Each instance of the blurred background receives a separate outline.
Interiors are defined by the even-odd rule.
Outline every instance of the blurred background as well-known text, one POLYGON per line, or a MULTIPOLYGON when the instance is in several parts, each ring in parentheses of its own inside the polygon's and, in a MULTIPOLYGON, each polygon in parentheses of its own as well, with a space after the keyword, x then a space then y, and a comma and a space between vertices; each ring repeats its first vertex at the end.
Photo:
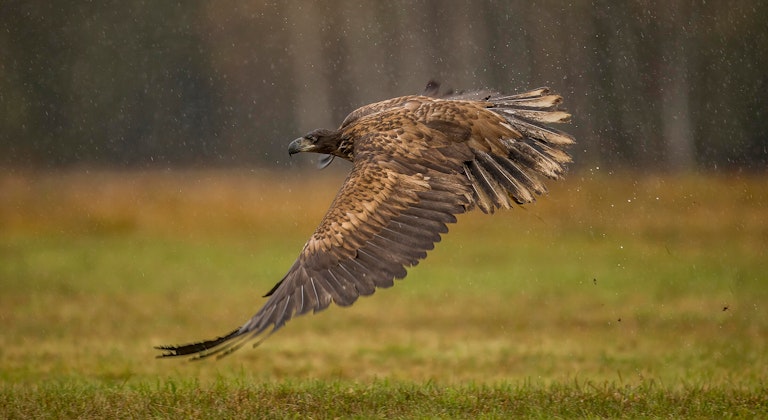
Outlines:
MULTIPOLYGON (((93 393, 91 384, 106 384, 108 397, 128 384, 146 384, 146 389, 176 389, 173 380, 242 378, 245 373, 266 380, 391 378, 416 381, 492 383, 502 380, 578 385, 582 380, 622 384, 681 384, 688 389, 759 387, 762 396, 768 376, 768 239, 768 1, 362 1, 82 1, 0 0, 0 399, 7 384, 84 383, 69 394, 93 393), (512 93, 546 85, 562 95, 574 122, 562 128, 576 136, 573 169, 563 182, 549 182, 551 194, 533 205, 488 217, 478 212, 464 215, 424 263, 412 269, 404 283, 350 307, 298 320, 255 351, 243 351, 218 363, 156 363, 154 346, 210 338, 243 322, 264 302, 260 297, 285 274, 332 200, 349 165, 337 160, 328 171, 315 172, 315 156, 287 157, 288 142, 316 127, 336 127, 355 107, 391 97, 422 92, 430 78, 456 90, 488 88, 512 93)), ((20 411, 74 406, 44 399, 20 411)))
POLYGON ((343 1, 158 1, 130 0, 91 2, 5 1, 0 4, 0 163, 7 167, 59 167, 286 166, 286 143, 314 127, 337 127, 347 113, 361 105, 390 97, 421 92, 430 78, 457 90, 489 88, 510 92, 547 85, 565 97, 565 108, 574 113, 574 124, 566 129, 576 135, 575 166, 668 171, 764 169, 768 160, 768 2, 742 0, 725 2, 636 0, 623 2, 607 1, 389 1, 385 2, 343 1))

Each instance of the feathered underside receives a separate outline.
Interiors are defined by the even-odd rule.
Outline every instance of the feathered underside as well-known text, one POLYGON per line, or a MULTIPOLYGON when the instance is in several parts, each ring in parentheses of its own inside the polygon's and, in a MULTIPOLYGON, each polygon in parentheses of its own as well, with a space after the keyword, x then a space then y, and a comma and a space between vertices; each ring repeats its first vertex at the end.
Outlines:
MULTIPOLYGON (((483 91, 465 93, 444 97, 406 96, 368 105, 351 112, 331 138, 344 153, 335 153, 353 161, 353 168, 320 224, 284 278, 266 295, 270 297, 251 319, 230 333, 216 339, 178 346, 159 346, 164 352, 160 357, 193 355, 195 359, 231 353, 251 339, 259 338, 260 342, 295 316, 323 310, 333 302, 341 306, 351 305, 358 297, 373 294, 376 288, 392 287, 394 279, 405 278, 407 268, 418 263, 456 220, 456 215, 476 207, 485 213, 534 201, 536 196, 547 192, 542 178, 560 178, 570 157, 562 148, 575 142, 571 136, 546 125, 568 121, 571 115, 557 109, 562 99, 544 87, 516 95, 506 95, 483 91)), ((303 151, 320 151, 320 146, 309 144, 303 151)), ((427 94, 438 96, 438 88, 428 86, 427 94)))

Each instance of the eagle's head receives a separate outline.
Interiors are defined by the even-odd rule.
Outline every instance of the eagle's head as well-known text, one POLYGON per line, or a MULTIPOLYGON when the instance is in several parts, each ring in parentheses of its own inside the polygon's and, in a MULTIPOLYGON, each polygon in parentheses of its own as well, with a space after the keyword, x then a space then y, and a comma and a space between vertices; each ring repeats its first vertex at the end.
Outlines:
MULTIPOLYGON (((352 151, 347 142, 343 142, 339 130, 317 129, 291 142, 288 148, 289 155, 293 155, 302 152, 311 152, 330 155, 331 157, 338 156, 351 161, 352 159, 352 151)), ((331 162, 328 159, 324 166, 331 162)))
POLYGON ((339 132, 335 130, 323 129, 317 129, 291 142, 288 149, 289 155, 296 154, 302 152, 311 152, 325 154, 332 154, 337 155, 337 151, 340 141, 339 132))

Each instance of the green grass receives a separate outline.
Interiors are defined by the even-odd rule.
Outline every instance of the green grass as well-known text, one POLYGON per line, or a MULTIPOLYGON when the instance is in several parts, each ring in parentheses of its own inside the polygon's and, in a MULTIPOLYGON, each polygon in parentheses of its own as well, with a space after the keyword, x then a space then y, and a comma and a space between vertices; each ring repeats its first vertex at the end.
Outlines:
POLYGON ((179 382, 175 380, 122 386, 63 383, 48 383, 32 387, 14 387, 11 393, 0 394, 0 400, 10 417, 62 417, 114 418, 129 415, 136 418, 175 418, 180 416, 194 418, 337 418, 341 417, 384 418, 440 417, 447 418, 484 418, 537 417, 545 418, 608 417, 709 417, 713 418, 750 417, 768 410, 764 392, 744 389, 710 389, 703 387, 689 387, 678 390, 669 390, 656 385, 626 386, 575 381, 571 383, 546 385, 529 383, 488 385, 471 383, 453 386, 425 383, 374 381, 364 384, 335 380, 284 381, 279 383, 258 382, 246 377, 226 377, 206 386, 190 380, 179 382))
POLYGON ((203 171, 150 173, 119 172, 3 175, 0 183, 0 418, 29 417, 232 417, 605 417, 722 417, 768 416, 768 185, 761 176, 645 177, 575 174, 534 205, 494 215, 466 214, 430 255, 403 280, 348 308, 333 307, 319 315, 299 317, 256 349, 247 348, 219 361, 157 360, 152 346, 214 337, 242 323, 264 300, 260 297, 285 273, 318 221, 343 178, 336 173, 300 175, 203 171))

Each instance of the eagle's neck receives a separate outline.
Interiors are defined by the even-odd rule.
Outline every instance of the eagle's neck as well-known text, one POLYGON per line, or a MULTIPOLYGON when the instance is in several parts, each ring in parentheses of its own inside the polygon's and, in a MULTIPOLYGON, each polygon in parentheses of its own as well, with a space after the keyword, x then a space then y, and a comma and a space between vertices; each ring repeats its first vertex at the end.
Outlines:
POLYGON ((338 145, 336 150, 333 154, 346 160, 351 161, 354 159, 354 144, 352 140, 343 136, 339 137, 338 145))

